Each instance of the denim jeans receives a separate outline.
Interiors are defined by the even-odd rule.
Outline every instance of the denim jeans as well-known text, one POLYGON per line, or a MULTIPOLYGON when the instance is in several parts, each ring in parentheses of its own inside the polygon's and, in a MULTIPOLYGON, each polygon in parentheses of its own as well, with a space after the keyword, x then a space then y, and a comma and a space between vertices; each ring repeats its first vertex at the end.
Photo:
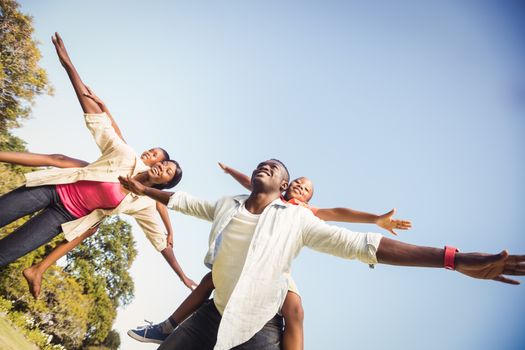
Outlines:
MULTIPOLYGON (((166 340, 161 345, 157 350, 212 350, 217 340, 217 334, 221 316, 214 304, 213 300, 208 300, 189 318, 176 328, 166 340)), ((283 320, 281 316, 276 315, 257 333, 248 341, 240 345, 232 348, 236 350, 279 350, 283 329, 283 320)))
POLYGON ((0 228, 24 216, 40 211, 40 212, 10 234, 0 240, 0 266, 5 266, 46 243, 50 241, 62 231, 61 224, 76 219, 64 207, 60 200, 59 196, 54 185, 49 186, 27 187, 23 186, 0 197, 0 228))

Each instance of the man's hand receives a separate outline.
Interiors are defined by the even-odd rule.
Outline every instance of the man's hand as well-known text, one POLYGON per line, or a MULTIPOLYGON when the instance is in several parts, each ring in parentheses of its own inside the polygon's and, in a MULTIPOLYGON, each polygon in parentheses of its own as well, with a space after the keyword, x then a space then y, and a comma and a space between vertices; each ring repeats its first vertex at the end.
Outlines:
POLYGON ((392 209, 391 211, 382 215, 378 217, 375 223, 380 227, 388 231, 394 235, 398 235, 393 229, 406 230, 412 228, 412 224, 411 221, 394 219, 392 218, 396 210, 392 209))
POLYGON ((185 277, 181 280, 186 287, 193 291, 198 285, 198 284, 189 278, 187 277, 185 277))
POLYGON ((511 255, 505 250, 497 254, 473 253, 457 253, 455 259, 456 270, 461 273, 474 278, 483 279, 490 279, 501 282, 510 284, 519 285, 519 281, 508 278, 504 275, 521 276, 525 275, 525 255, 511 255))
POLYGON ((125 177, 119 176, 118 179, 121 184, 125 189, 138 195, 144 195, 147 187, 142 184, 128 175, 128 176, 125 177))
POLYGON ((73 65, 70 59, 64 44, 61 37, 60 36, 56 31, 55 33, 52 37, 52 41, 55 47, 60 62, 64 68, 67 68, 73 65))

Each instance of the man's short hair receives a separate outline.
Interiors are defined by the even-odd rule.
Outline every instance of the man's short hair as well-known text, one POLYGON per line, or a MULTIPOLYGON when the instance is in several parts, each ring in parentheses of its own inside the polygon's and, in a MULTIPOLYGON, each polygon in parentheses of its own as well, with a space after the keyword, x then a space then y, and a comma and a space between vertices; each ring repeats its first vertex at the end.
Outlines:
POLYGON ((281 161, 277 159, 273 158, 269 160, 274 161, 280 164, 285 169, 286 173, 286 181, 289 182, 290 180, 290 174, 285 164, 281 161))

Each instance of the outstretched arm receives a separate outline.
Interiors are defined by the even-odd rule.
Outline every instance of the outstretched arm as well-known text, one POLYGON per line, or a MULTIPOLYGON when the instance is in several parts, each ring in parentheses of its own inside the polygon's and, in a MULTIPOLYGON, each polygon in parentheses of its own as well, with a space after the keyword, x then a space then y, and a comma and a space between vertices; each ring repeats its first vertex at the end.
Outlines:
POLYGON ((356 223, 368 223, 375 224, 395 235, 398 235, 393 229, 407 230, 412 227, 411 221, 394 219, 392 218, 395 213, 395 209, 393 209, 389 212, 382 215, 378 215, 359 211, 348 208, 329 208, 327 209, 318 209, 315 215, 321 219, 327 221, 349 222, 356 223))
POLYGON ((169 209, 175 210, 187 215, 193 216, 208 221, 213 221, 215 215, 216 203, 211 203, 207 201, 193 197, 186 193, 179 191, 177 193, 159 190, 145 186, 135 179, 128 176, 124 178, 119 175, 118 179, 124 188, 138 195, 145 195, 157 201, 166 205, 170 204, 169 209))
POLYGON ((119 175, 118 179, 123 187, 128 190, 138 195, 144 195, 149 197, 153 199, 162 204, 167 205, 171 196, 172 196, 174 192, 170 192, 148 187, 142 184, 138 181, 128 176, 125 178, 119 175))
POLYGON ((62 39, 58 33, 54 33, 56 34, 52 37, 52 41, 54 45, 59 59, 62 65, 65 69, 69 77, 74 89, 81 106, 84 113, 93 114, 97 114, 103 112, 97 103, 90 98, 84 95, 89 92, 88 91, 84 83, 83 83, 70 58, 63 42, 62 39))
POLYGON ((230 175, 244 187, 250 191, 252 190, 251 180, 250 177, 245 174, 241 173, 241 172, 226 165, 220 162, 219 161, 219 165, 224 171, 224 172, 230 175))
POLYGON ((525 275, 525 255, 509 255, 506 250, 498 254, 472 253, 456 253, 454 249, 449 249, 445 256, 445 249, 412 245, 384 237, 376 233, 358 233, 339 227, 331 225, 310 215, 304 215, 301 221, 303 226, 302 237, 302 243, 306 246, 318 251, 349 259, 356 258, 365 263, 378 263, 403 266, 426 267, 443 267, 447 266, 456 270, 461 273, 474 278, 495 280, 501 282, 519 285, 518 281, 510 279, 507 275, 521 276, 525 275))
POLYGON ((194 281, 187 277, 178 262, 175 256, 172 248, 168 246, 160 252, 161 253, 170 266, 178 276, 185 286, 192 290, 198 285, 194 281))
MULTIPOLYGON (((474 278, 483 279, 489 279, 510 284, 520 284, 520 282, 506 277, 507 275, 514 276, 521 276, 525 275, 525 255, 511 255, 505 250, 497 254, 473 253, 456 253, 454 261, 455 270, 463 274, 474 278)), ((380 242, 376 255, 378 262, 386 264, 404 266, 433 267, 444 267, 444 249, 419 246, 409 244, 383 237, 380 242)))
POLYGON ((117 135, 125 142, 120 129, 118 125, 112 116, 109 110, 104 102, 87 86, 85 86, 88 92, 83 95, 93 100, 94 102, 98 104, 102 111, 106 113, 111 122, 111 124, 117 135))
POLYGON ((61 168, 67 168, 84 167, 90 163, 60 154, 40 154, 28 152, 0 152, 0 162, 4 162, 18 165, 38 167, 43 166, 51 166, 61 168))

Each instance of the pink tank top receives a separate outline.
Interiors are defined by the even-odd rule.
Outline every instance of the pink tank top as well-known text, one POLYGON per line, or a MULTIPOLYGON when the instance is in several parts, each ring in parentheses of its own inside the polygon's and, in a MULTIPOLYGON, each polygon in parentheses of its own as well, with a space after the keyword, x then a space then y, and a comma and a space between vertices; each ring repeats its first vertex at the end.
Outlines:
POLYGON ((78 218, 87 215, 96 209, 115 209, 126 196, 120 191, 120 183, 89 181, 79 181, 74 183, 56 185, 57 192, 65 208, 74 216, 78 218))

